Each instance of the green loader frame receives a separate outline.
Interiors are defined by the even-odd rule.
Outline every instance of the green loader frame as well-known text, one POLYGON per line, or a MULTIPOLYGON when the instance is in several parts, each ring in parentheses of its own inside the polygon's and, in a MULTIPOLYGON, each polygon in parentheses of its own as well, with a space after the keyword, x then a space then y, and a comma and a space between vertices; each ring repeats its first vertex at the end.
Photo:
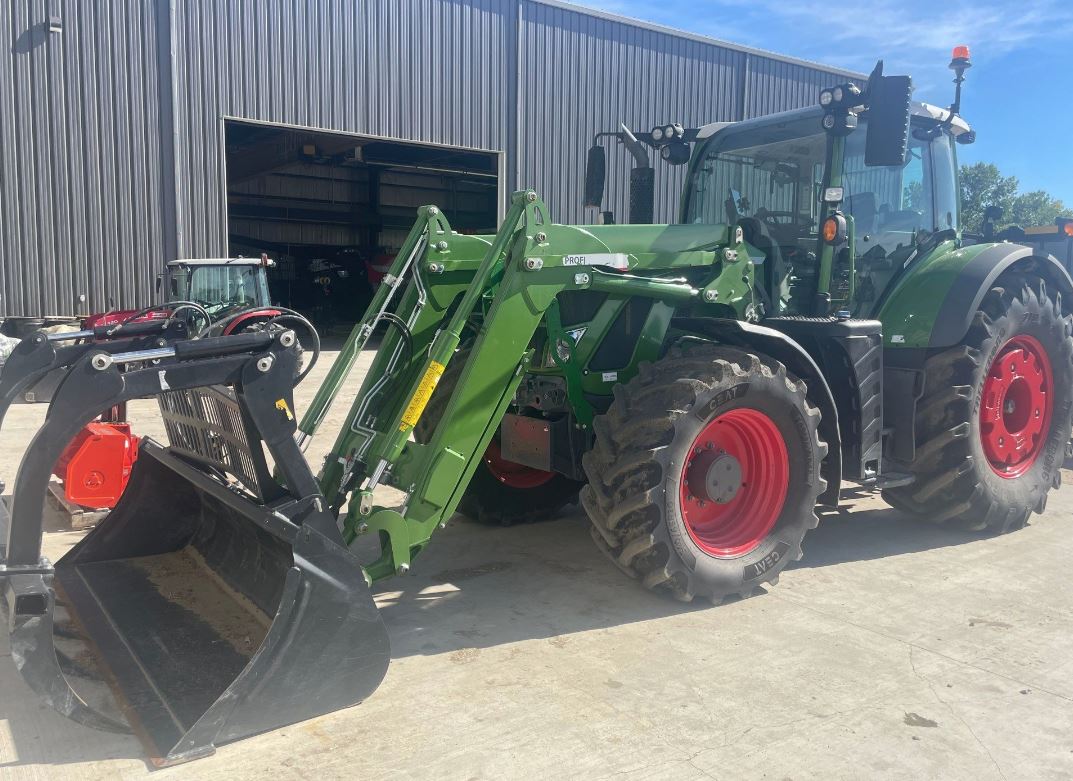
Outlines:
POLYGON ((723 312, 729 307, 741 317, 754 305, 752 264, 737 262, 737 253, 745 253, 743 238, 726 227, 713 233, 710 226, 627 226, 588 228, 550 224, 547 208, 534 191, 516 192, 502 227, 492 239, 455 234, 437 207, 425 206, 364 319, 355 328, 298 428, 303 441, 314 433, 378 321, 383 318, 405 278, 411 282, 401 293, 398 310, 409 313, 404 330, 388 330, 320 477, 321 491, 338 508, 353 489, 343 527, 346 539, 378 532, 384 554, 365 569, 372 581, 406 571, 433 534, 452 515, 517 390, 534 361, 533 339, 541 329, 544 344, 569 339, 558 321, 557 295, 567 291, 594 291, 608 294, 607 310, 594 328, 562 357, 555 353, 556 365, 566 377, 577 429, 588 437, 595 413, 585 391, 600 390, 606 395, 613 384, 630 379, 640 361, 657 359, 662 351, 673 314, 684 307, 723 312), (634 368, 599 377, 580 368, 588 350, 601 343, 624 305, 638 296, 654 302, 630 362, 634 368), (422 444, 411 439, 412 433, 443 372, 453 358, 475 315, 479 328, 456 388, 430 440, 422 444), (412 496, 402 511, 374 505, 373 492, 384 481, 412 496), (611 254, 629 256, 632 271, 658 270, 663 276, 651 277, 610 271, 611 254), (614 233, 619 253, 609 253, 601 235, 614 233), (722 274, 725 265, 734 265, 739 274, 722 274))

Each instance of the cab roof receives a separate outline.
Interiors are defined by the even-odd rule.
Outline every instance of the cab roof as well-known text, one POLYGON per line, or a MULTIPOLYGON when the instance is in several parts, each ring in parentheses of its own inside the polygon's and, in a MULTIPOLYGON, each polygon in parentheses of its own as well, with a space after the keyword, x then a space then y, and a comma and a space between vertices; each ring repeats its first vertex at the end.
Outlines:
MULTIPOLYGON (((724 129, 732 127, 738 130, 745 130, 752 126, 760 127, 765 125, 802 119, 814 116, 818 119, 822 116, 823 111, 818 105, 806 108, 770 114, 738 122, 719 122, 707 124, 699 128, 697 139, 705 139, 724 129)), ((922 102, 912 102, 910 110, 911 116, 942 122, 948 120, 950 111, 922 102)), ((951 132, 955 137, 971 130, 970 126, 961 116, 955 116, 951 124, 951 132)))

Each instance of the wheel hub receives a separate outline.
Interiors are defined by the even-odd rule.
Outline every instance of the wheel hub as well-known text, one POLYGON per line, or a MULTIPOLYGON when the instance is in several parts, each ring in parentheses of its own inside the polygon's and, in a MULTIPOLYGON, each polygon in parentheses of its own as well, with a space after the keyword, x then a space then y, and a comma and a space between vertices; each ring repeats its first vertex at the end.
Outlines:
POLYGON ((789 481, 789 461, 785 442, 775 422, 762 411, 746 408, 737 408, 717 416, 707 423, 695 439, 683 469, 680 491, 680 505, 689 535, 703 551, 717 558, 731 558, 745 554, 759 546, 775 526, 785 502, 789 481))
POLYGON ((1005 344, 994 359, 983 384, 980 412, 980 433, 982 445, 991 469, 1004 478, 1015 478, 1025 473, 1033 464, 1043 449, 1049 430, 1052 402, 1052 377, 1050 361, 1041 343, 1032 336, 1019 335, 1005 344))
POLYGON ((703 485, 698 493, 705 499, 721 504, 727 504, 733 500, 741 487, 742 479, 742 470, 741 463, 732 455, 723 452, 713 458, 704 475, 703 485))

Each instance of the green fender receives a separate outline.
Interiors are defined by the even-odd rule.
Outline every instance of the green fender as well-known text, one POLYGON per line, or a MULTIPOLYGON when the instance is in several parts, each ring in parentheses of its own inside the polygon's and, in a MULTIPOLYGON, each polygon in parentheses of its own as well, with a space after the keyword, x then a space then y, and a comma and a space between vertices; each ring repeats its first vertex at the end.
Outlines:
POLYGON ((1047 283, 1048 288, 1073 297, 1073 279, 1055 258, 1036 254, 1031 248, 1009 243, 987 243, 958 248, 952 240, 941 244, 912 266, 882 304, 877 318, 883 322, 885 347, 897 349, 944 348, 959 343, 969 328, 975 313, 987 292, 1003 273, 1014 269, 1037 275, 1047 283))

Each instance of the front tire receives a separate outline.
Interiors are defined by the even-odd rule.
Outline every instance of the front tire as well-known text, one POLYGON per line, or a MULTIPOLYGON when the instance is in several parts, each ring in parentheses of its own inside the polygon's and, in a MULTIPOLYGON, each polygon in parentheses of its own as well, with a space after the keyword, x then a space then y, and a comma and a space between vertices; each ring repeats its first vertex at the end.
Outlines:
POLYGON ((624 571, 650 589, 666 592, 685 602, 702 595, 716 604, 729 595, 749 595, 762 583, 774 583, 783 567, 801 556, 803 535, 817 525, 816 500, 825 487, 819 468, 828 448, 818 435, 820 413, 806 398, 806 386, 774 359, 727 348, 705 347, 688 353, 675 350, 664 359, 642 367, 639 375, 626 385, 615 387, 615 400, 606 414, 595 419, 595 446, 582 461, 590 482, 580 493, 598 546, 624 571))
POLYGON ((915 459, 907 468, 919 478, 911 485, 886 490, 883 497, 893 506, 926 520, 968 530, 1003 533, 1024 527, 1031 512, 1043 513, 1049 491, 1061 484, 1060 468, 1066 451, 1073 412, 1073 319, 1061 311, 1060 297, 1050 297, 1042 280, 1013 280, 989 290, 962 344, 932 356, 926 361, 924 395, 917 406, 915 459))

